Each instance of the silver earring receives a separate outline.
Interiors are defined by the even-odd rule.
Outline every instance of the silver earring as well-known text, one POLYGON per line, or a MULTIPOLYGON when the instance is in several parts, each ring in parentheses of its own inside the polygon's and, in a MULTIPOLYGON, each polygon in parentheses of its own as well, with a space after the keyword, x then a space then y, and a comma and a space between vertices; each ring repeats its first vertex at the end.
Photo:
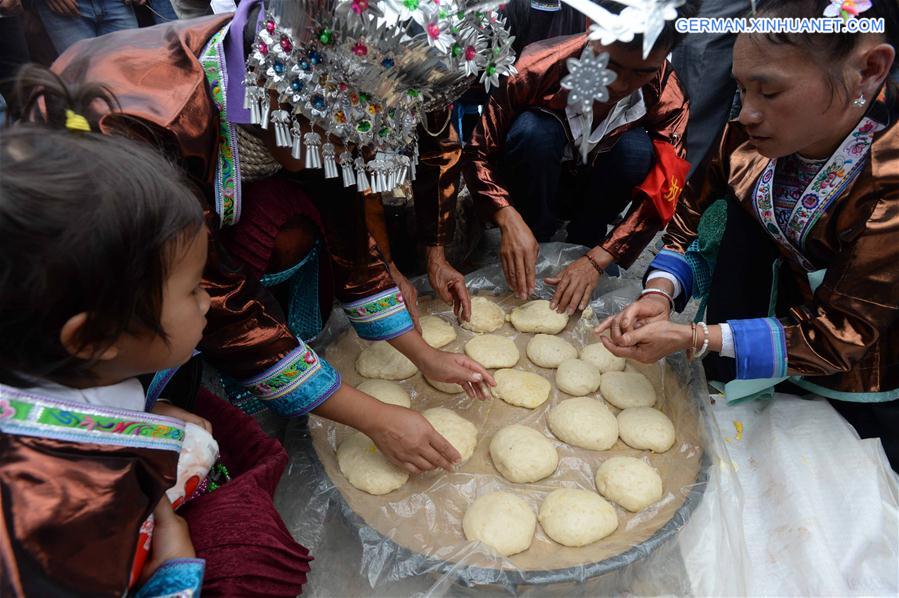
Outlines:
POLYGON ((863 94, 859 94, 861 95, 852 102, 853 106, 860 108, 865 106, 867 102, 867 101, 863 94))

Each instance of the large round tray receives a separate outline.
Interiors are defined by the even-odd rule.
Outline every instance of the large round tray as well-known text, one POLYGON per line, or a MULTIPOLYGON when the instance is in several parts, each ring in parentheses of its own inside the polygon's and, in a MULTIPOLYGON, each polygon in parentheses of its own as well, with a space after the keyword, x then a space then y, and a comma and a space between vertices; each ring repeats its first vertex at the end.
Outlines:
MULTIPOLYGON (((661 399, 657 405, 674 421, 678 437, 674 447, 660 456, 632 449, 619 441, 610 451, 587 451, 556 442, 562 460, 556 474, 534 485, 509 484, 492 468, 487 447, 495 429, 516 421, 533 427, 555 440, 545 424, 545 412, 569 396, 553 388, 550 400, 534 411, 508 405, 498 399, 486 402, 440 393, 427 384, 420 374, 400 383, 412 394, 413 408, 421 410, 440 405, 448 406, 475 423, 479 429, 479 444, 472 459, 456 472, 427 474, 411 478, 403 488, 381 497, 370 496, 350 486, 337 468, 335 448, 351 429, 313 416, 309 428, 314 450, 308 451, 315 468, 334 483, 342 517, 365 538, 368 545, 390 544, 393 561, 402 562, 402 577, 429 574, 450 575, 459 583, 469 586, 500 584, 504 586, 539 585, 582 581, 614 572, 647 557, 675 536, 698 504, 707 483, 709 462, 702 445, 705 435, 697 395, 686 381, 688 369, 629 364, 629 368, 638 369, 652 381, 661 399), (636 515, 617 507, 620 528, 606 539, 583 548, 566 548, 551 541, 539 527, 531 549, 506 559, 477 544, 466 542, 459 523, 466 507, 477 496, 499 488, 521 495, 537 510, 544 495, 561 486, 594 489, 593 475, 600 462, 617 454, 645 458, 661 472, 666 493, 661 502, 636 515)), ((364 380, 355 372, 354 363, 359 351, 368 344, 348 329, 321 351, 352 386, 364 380)), ((525 348, 532 335, 519 333, 507 323, 498 333, 512 337, 522 353, 518 368, 539 372, 552 382, 555 372, 534 366, 527 358, 525 348)), ((562 335, 579 347, 595 341, 585 324, 573 318, 562 335)), ((437 314, 453 322, 447 306, 438 300, 420 300, 421 314, 437 314)), ((457 327, 458 339, 443 349, 459 352, 474 334, 457 327)), ((522 302, 508 296, 493 298, 508 311, 522 302)))

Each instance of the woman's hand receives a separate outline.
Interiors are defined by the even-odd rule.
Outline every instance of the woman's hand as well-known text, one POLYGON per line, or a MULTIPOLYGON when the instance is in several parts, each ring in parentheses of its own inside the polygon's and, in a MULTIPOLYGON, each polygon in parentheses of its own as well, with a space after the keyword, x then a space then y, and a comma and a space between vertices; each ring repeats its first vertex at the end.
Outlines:
POLYGON ((471 303, 470 294, 465 283, 464 276, 459 272, 446 260, 443 247, 433 246, 427 248, 428 264, 428 277, 432 288, 445 303, 452 305, 455 316, 462 321, 469 321, 471 316, 471 303))
POLYGON ((455 463, 462 459, 457 450, 419 413, 408 408, 384 404, 373 413, 369 413, 368 423, 362 431, 372 439, 384 455, 396 464, 410 473, 415 474, 440 468, 450 471, 455 463))
POLYGON ((573 315, 575 311, 585 309, 589 304, 593 291, 599 283, 601 275, 586 257, 581 257, 567 266, 558 277, 545 278, 545 283, 556 287, 550 306, 558 312, 573 315))
POLYGON ((174 559, 197 558, 190 537, 187 522, 175 513, 167 496, 163 494, 153 513, 154 519, 154 526, 149 559, 145 565, 141 575, 142 582, 148 580, 158 568, 167 561, 174 559))
POLYGON ((46 0, 47 5, 50 10, 55 13, 64 16, 71 16, 78 17, 80 14, 77 4, 77 0, 46 0))
POLYGON ((536 285, 536 263, 539 252, 539 246, 532 232, 521 216, 513 207, 509 206, 500 210, 496 213, 495 220, 501 231, 501 246, 500 253, 503 271, 508 284, 519 299, 526 299, 534 292, 536 285))
POLYGON ((153 413, 182 420, 188 423, 192 423, 204 429, 211 434, 213 432, 211 423, 206 419, 189 412, 163 400, 158 400, 151 409, 153 413))
POLYGON ((484 400, 491 398, 490 387, 497 385, 495 380, 485 368, 470 358, 462 354, 445 352, 434 349, 419 360, 418 366, 424 375, 435 381, 460 384, 469 397, 484 400))
POLYGON ((657 295, 645 295, 619 313, 604 320, 595 330, 596 335, 608 331, 613 342, 621 344, 622 334, 639 328, 650 323, 660 321, 668 321, 670 316, 670 304, 665 298, 657 295))
POLYGON ((692 326, 678 324, 668 321, 654 321, 637 328, 620 334, 617 341, 610 337, 603 336, 600 340, 607 349, 618 357, 635 360, 644 363, 653 363, 667 356, 682 350, 689 349, 692 343, 692 326))
POLYGON ((389 262, 388 267, 389 273, 402 294, 405 305, 413 321, 414 328, 420 335, 422 331, 420 323, 418 307, 417 306, 418 292, 408 279, 401 273, 393 262, 389 262))

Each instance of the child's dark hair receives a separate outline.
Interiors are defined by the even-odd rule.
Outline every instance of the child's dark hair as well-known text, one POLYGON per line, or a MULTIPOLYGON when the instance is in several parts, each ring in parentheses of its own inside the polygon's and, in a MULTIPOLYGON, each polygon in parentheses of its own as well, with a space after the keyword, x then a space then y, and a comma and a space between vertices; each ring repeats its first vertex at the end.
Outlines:
POLYGON ((113 98, 96 85, 66 86, 56 75, 33 65, 20 72, 15 99, 22 121, 0 132, 0 383, 29 385, 35 377, 64 382, 88 375, 91 362, 71 356, 60 340, 61 328, 73 316, 83 312, 89 314, 77 341, 83 347, 103 347, 124 333, 149 333, 165 337, 160 321, 163 289, 172 261, 203 226, 201 205, 185 184, 181 173, 150 146, 124 138, 66 128, 82 116, 91 122, 94 108, 116 106, 113 98))
MULTIPOLYGON (((751 39, 763 39, 775 45, 788 45, 806 51, 810 57, 823 67, 829 76, 829 84, 833 95, 840 87, 846 96, 849 93, 839 68, 843 62, 853 51, 864 35, 872 35, 860 33, 762 33, 752 34, 751 39)), ((760 18, 787 18, 804 19, 824 16, 825 9, 832 4, 830 0, 760 0, 754 16, 760 18)), ((871 8, 860 14, 858 18, 865 19, 884 19, 884 40, 899 51, 899 2, 895 0, 873 0, 871 8)), ((893 63, 893 72, 899 67, 899 61, 893 63)))
MULTIPOLYGON (((675 24, 676 20, 668 20, 664 25, 653 47, 653 51, 660 49, 672 50, 681 42, 685 34, 677 31, 675 24)), ((703 0, 687 0, 684 4, 677 8, 677 18, 696 18, 703 0)), ((613 0, 593 0, 594 3, 614 14, 619 14, 627 7, 613 0)), ((622 44, 630 49, 642 49, 643 43, 643 34, 637 34, 632 41, 622 44)))

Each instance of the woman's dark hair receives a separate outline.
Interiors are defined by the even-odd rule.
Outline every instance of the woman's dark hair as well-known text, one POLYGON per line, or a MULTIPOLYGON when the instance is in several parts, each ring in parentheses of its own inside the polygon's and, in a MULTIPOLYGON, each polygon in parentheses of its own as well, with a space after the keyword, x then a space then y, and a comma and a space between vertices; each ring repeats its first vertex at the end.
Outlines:
MULTIPOLYGON (((838 87, 842 88, 845 94, 849 93, 839 67, 855 48, 865 34, 858 33, 761 33, 751 35, 750 39, 764 39, 772 44, 792 46, 803 50, 828 72, 831 92, 835 93, 838 87)), ((824 16, 825 9, 831 4, 830 0, 760 0, 754 16, 760 18, 785 18, 806 19, 824 16)), ((871 8, 860 14, 858 18, 867 19, 883 18, 884 23, 884 36, 886 41, 899 51, 899 0, 873 0, 871 8)), ((894 61, 893 72, 899 67, 899 63, 894 61)))
POLYGON ((30 66, 21 71, 14 96, 22 121, 0 131, 0 382, 22 386, 30 376, 60 381, 86 376, 92 362, 71 356, 59 339, 66 320, 83 311, 89 315, 77 341, 83 346, 103 346, 126 332, 165 335, 160 322, 163 288, 172 262, 203 225, 201 206, 176 168, 151 147, 122 137, 66 129, 67 113, 84 116, 96 131, 96 109, 113 108, 116 101, 97 85, 67 86, 55 75, 40 67, 30 66))
MULTIPOLYGON (((672 50, 681 42, 685 34, 676 31, 675 20, 666 21, 654 45, 653 50, 663 49, 672 50)), ((677 8, 677 18, 692 18, 696 17, 702 4, 702 0, 687 0, 684 4, 677 8)), ((594 3, 614 14, 620 14, 626 6, 613 0, 593 0, 594 3)), ((633 49, 642 49, 643 43, 643 34, 637 34, 631 42, 623 43, 627 47, 633 49)))

